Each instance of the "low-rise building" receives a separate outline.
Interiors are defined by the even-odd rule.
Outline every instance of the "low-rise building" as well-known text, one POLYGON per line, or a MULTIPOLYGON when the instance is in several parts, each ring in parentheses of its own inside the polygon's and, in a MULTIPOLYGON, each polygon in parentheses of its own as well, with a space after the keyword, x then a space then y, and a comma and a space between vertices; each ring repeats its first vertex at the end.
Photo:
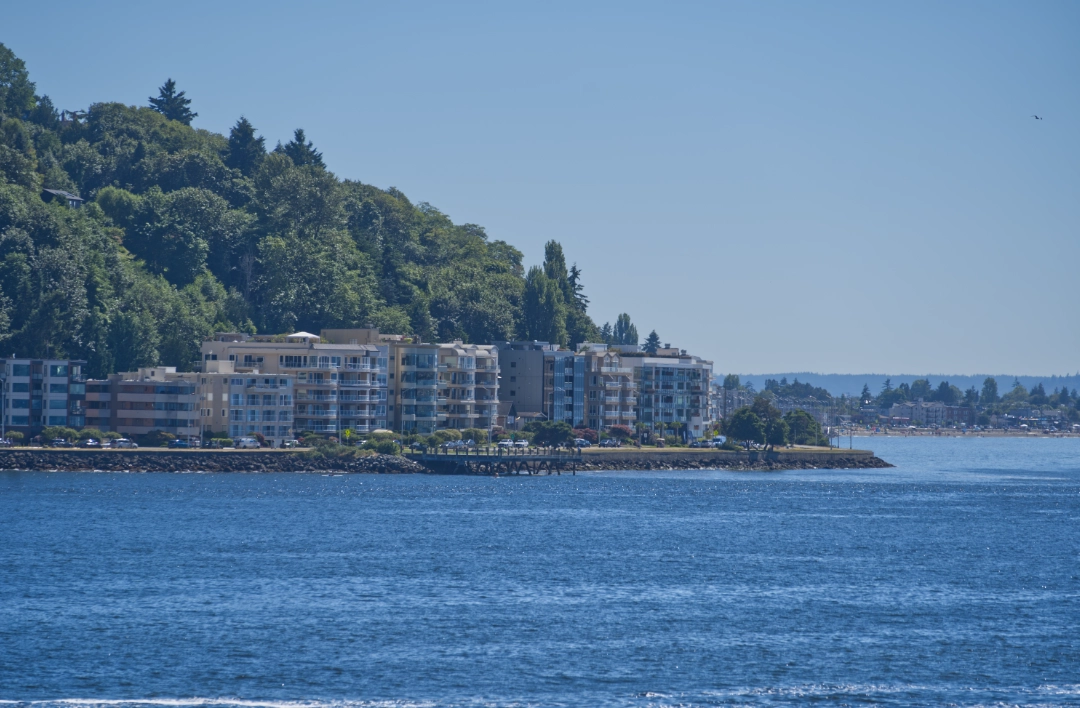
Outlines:
POLYGON ((200 433, 199 404, 197 374, 190 372, 177 372, 175 367, 140 368, 137 372, 111 374, 107 382, 94 380, 95 400, 102 403, 108 395, 109 425, 101 426, 101 408, 95 417, 103 431, 113 431, 129 437, 141 436, 154 431, 162 431, 181 439, 199 438, 200 433))

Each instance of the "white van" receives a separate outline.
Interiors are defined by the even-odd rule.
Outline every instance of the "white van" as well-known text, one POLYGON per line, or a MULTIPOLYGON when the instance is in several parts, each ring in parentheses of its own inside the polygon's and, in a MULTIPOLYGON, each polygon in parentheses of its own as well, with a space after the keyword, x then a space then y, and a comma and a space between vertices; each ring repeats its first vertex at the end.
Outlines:
POLYGON ((233 442, 236 449, 257 449, 261 447, 258 440, 252 437, 240 437, 233 442))

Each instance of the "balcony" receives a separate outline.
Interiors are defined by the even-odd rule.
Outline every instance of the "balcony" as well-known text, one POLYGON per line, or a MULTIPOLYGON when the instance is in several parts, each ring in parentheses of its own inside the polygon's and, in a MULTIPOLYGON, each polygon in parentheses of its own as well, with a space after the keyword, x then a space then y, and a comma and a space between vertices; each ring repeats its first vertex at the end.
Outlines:
POLYGON ((601 373, 610 374, 632 374, 633 371, 632 368, 618 367, 602 367, 599 369, 601 373))
POLYGON ((331 410, 298 411, 297 416, 327 418, 334 418, 338 417, 338 411, 335 409, 331 410))
POLYGON ((342 379, 337 382, 340 387, 371 387, 376 385, 375 382, 364 380, 365 381, 353 380, 348 380, 342 379))

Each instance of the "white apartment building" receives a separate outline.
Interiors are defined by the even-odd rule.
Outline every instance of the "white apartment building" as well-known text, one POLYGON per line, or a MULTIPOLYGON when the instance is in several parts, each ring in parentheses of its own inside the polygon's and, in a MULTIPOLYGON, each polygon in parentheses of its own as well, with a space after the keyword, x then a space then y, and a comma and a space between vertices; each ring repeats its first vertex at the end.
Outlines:
POLYGON ((686 351, 665 347, 654 356, 647 355, 623 356, 623 365, 633 368, 635 381, 639 385, 638 420, 653 430, 659 431, 661 424, 682 422, 689 438, 702 437, 709 423, 709 393, 713 363, 692 355, 687 355, 686 351))

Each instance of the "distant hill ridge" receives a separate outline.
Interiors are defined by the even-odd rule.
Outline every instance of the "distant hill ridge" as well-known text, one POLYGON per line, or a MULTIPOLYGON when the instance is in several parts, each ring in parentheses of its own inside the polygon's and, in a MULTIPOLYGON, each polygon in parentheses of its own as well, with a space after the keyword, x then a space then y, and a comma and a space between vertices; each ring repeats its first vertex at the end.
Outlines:
MULTIPOLYGON (((1056 388, 1067 386, 1071 389, 1080 389, 1080 374, 1040 376, 1001 374, 955 375, 931 374, 912 375, 908 374, 824 374, 809 372, 788 372, 771 374, 739 374, 741 384, 752 383, 757 391, 763 390, 767 379, 786 379, 790 382, 797 378, 799 382, 826 389, 836 398, 842 395, 855 396, 861 394, 864 385, 868 385, 874 396, 880 392, 886 379, 890 380, 894 388, 903 382, 909 384, 918 379, 929 379, 933 388, 944 380, 962 390, 974 387, 981 390, 983 382, 987 377, 996 378, 1000 391, 1008 391, 1017 379, 1027 390, 1041 382, 1049 395, 1056 388)), ((715 379, 722 380, 724 374, 716 374, 715 379)))

